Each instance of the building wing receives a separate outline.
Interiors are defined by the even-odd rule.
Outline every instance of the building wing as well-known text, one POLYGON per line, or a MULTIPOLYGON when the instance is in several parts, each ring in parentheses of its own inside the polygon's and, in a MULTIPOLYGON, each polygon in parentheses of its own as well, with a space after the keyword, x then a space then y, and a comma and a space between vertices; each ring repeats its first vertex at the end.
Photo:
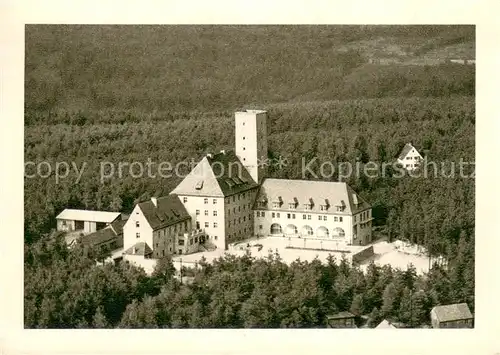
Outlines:
POLYGON ((327 214, 332 213, 339 214, 354 214, 372 207, 349 186, 344 182, 316 181, 300 180, 278 179, 265 179, 260 188, 255 202, 254 209, 288 209, 291 205, 295 211, 308 213, 313 212, 327 214), (281 205, 274 208, 273 203, 281 205), (264 206, 260 203, 264 202, 264 206))

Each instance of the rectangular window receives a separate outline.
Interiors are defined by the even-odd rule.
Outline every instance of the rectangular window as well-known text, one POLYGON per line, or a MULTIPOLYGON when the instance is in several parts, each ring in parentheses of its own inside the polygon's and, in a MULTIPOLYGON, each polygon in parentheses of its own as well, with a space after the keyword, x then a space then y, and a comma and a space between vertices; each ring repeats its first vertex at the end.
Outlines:
POLYGON ((187 197, 183 197, 183 202, 186 203, 187 203, 188 200, 187 197))
POLYGON ((213 222, 213 227, 215 228, 219 227, 218 226, 217 222, 213 222))
POLYGON ((193 239, 190 239, 190 245, 193 245, 193 239))
POLYGON ((227 212, 228 216, 230 216, 230 209, 228 209, 227 212))
POLYGON ((295 209, 295 203, 289 203, 289 209, 295 209))
POLYGON ((214 239, 217 240, 218 238, 218 236, 214 236, 214 239))
POLYGON ((296 215, 294 214, 292 214, 292 219, 295 219, 296 217, 296 215))
POLYGON ((334 218, 335 223, 336 222, 338 222, 338 218, 336 215, 334 218))
POLYGON ((244 223, 246 220, 246 216, 244 216, 243 219, 244 223))
POLYGON ((280 213, 277 213, 277 218, 280 218, 280 213))
POLYGON ((213 203, 214 205, 217 204, 217 199, 213 199, 213 203))
POLYGON ((290 219, 291 218, 291 214, 289 213, 287 213, 287 218, 290 219))
POLYGON ((275 218, 275 212, 272 212, 272 218, 275 218))
POLYGON ((235 202, 235 198, 236 198, 234 194, 233 196, 233 202, 235 202))
POLYGON ((303 219, 306 220, 307 219, 307 215, 303 214, 303 219))
POLYGON ((323 220, 326 221, 327 221, 327 216, 323 216, 323 220))
POLYGON ((213 216, 217 216, 217 212, 215 209, 213 212, 213 216))
POLYGON ((136 238, 140 238, 140 233, 136 233, 136 238))
POLYGON ((138 221, 136 221, 136 227, 140 227, 140 222, 138 221))
POLYGON ((310 215, 308 215, 308 220, 311 220, 312 216, 310 215))
POLYGON ((209 215, 209 211, 208 210, 204 210, 204 215, 207 216, 209 215))
POLYGON ((207 229, 209 226, 209 222, 205 222, 205 224, 204 224, 207 229))
POLYGON ((273 208, 279 208, 280 206, 279 202, 273 202, 273 208))
POLYGON ((204 204, 208 204, 208 198, 205 198, 204 200, 204 204))
POLYGON ((305 204, 305 206, 304 204, 305 210, 311 210, 311 204, 305 204))
POLYGON ((181 246, 185 245, 184 244, 184 239, 179 239, 178 241, 178 245, 181 246))
POLYGON ((196 210, 196 214, 197 216, 200 215, 200 210, 196 210))
POLYGON ((265 217, 265 212, 262 211, 261 213, 261 217, 265 217))
POLYGON ((339 222, 342 222, 343 221, 343 217, 339 217, 339 222))
POLYGON ((318 216, 318 220, 322 220, 322 216, 318 216))
POLYGON ((356 214, 354 217, 354 222, 356 222, 356 214))
POLYGON ((263 226, 261 225, 259 225, 259 229, 262 230, 263 228, 263 226))

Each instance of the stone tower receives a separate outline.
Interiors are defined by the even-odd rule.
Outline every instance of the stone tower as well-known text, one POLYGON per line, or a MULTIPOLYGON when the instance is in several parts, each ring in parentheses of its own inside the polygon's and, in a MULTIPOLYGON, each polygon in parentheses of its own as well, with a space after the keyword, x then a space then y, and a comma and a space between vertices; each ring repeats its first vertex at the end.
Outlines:
POLYGON ((267 112, 262 110, 247 110, 235 112, 235 150, 236 154, 250 174, 256 183, 260 183, 267 173, 267 154, 268 150, 267 141, 267 112))

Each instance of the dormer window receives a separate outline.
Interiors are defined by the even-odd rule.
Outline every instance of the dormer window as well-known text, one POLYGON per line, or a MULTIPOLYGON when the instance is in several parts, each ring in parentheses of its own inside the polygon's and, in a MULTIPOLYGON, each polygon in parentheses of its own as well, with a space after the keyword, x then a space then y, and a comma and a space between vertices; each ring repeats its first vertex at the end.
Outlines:
POLYGON ((289 209, 295 209, 295 203, 289 203, 289 209))
POLYGON ((280 203, 278 202, 273 202, 273 208, 279 208, 280 207, 280 203))
POLYGON ((327 211, 328 209, 328 205, 320 205, 320 210, 323 211, 327 211))
POLYGON ((305 210, 311 210, 312 209, 312 205, 310 203, 306 203, 304 206, 305 210))

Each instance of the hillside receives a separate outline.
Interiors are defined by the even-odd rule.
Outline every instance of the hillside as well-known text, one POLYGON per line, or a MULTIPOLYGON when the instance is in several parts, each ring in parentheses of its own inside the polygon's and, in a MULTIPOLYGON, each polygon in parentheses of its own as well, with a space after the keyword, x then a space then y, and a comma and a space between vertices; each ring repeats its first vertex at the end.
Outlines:
POLYGON ((445 96, 449 94, 474 95, 474 66, 440 64, 449 58, 475 59, 474 26, 176 26, 26 26, 26 107, 36 109, 96 110, 107 108, 171 111, 233 109, 242 105, 297 101, 304 101, 393 96, 445 96), (438 64, 426 67, 420 64, 438 64))

